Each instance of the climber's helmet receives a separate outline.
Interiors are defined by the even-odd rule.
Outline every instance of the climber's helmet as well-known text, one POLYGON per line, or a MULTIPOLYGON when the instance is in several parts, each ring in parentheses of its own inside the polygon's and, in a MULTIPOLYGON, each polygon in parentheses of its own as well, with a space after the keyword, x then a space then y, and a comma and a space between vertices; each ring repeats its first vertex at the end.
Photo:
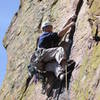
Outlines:
POLYGON ((42 23, 41 30, 43 31, 48 28, 50 30, 52 30, 53 26, 52 25, 49 21, 46 21, 42 23))

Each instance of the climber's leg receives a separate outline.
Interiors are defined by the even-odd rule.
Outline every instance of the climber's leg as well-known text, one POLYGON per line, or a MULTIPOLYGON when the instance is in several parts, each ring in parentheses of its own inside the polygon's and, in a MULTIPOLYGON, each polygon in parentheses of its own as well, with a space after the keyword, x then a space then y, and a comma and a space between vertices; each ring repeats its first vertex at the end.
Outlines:
POLYGON ((57 63, 59 62, 53 61, 51 62, 46 64, 45 69, 47 71, 53 72, 57 78, 60 78, 62 80, 60 76, 61 75, 63 75, 64 78, 64 68, 59 64, 57 63))
POLYGON ((43 61, 44 62, 46 63, 52 60, 56 60, 60 65, 61 61, 66 59, 66 54, 63 48, 64 47, 56 47, 54 48, 46 49, 44 50, 43 61))
MULTIPOLYGON (((64 48, 65 53, 66 55, 66 59, 63 59, 61 62, 61 66, 63 66, 67 65, 67 61, 69 58, 70 51, 72 43, 72 40, 67 37, 66 36, 66 40, 61 42, 59 45, 64 48)), ((64 66, 64 68, 65 68, 65 67, 64 66)))

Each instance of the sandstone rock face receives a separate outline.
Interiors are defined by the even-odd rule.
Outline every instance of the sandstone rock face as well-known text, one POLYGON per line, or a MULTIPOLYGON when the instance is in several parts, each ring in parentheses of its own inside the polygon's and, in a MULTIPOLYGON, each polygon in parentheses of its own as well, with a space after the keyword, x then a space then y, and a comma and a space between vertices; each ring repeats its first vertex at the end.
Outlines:
MULTIPOLYGON (((8 57, 7 72, 2 86, 0 92, 0 100, 37 100, 42 99, 40 100, 45 100, 46 96, 42 95, 41 92, 41 84, 35 85, 36 84, 31 84, 27 87, 26 85, 26 81, 28 77, 27 66, 29 63, 30 58, 35 48, 36 39, 40 34, 41 33, 40 28, 42 22, 46 20, 50 20, 54 26, 54 31, 59 31, 64 25, 71 16, 75 14, 77 15, 77 21, 76 19, 75 29, 73 32, 74 36, 73 37, 73 44, 71 49, 70 58, 74 60, 76 64, 75 68, 72 74, 72 77, 70 81, 70 86, 68 92, 68 96, 69 100, 100 100, 100 47, 100 42, 99 44, 100 38, 100 1, 98 0, 21 0, 21 3, 18 11, 15 15, 12 21, 4 38, 4 47, 6 48, 8 57), (26 92, 25 90, 26 86, 27 88, 26 92)), ((59 99, 61 100, 65 100, 66 97, 67 99, 67 95, 63 95, 65 96, 59 99)))

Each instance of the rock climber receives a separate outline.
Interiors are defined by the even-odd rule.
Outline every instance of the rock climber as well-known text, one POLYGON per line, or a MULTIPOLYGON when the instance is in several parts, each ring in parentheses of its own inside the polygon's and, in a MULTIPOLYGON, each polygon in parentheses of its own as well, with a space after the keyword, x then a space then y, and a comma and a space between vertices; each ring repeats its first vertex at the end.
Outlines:
POLYGON ((41 52, 41 55, 39 59, 41 61, 38 61, 39 65, 39 67, 44 67, 45 72, 46 71, 50 71, 53 72, 58 79, 63 80, 65 75, 64 73, 66 58, 66 54, 63 47, 62 47, 58 45, 60 41, 65 34, 67 32, 68 32, 71 27, 71 26, 75 25, 75 22, 72 20, 75 19, 75 16, 74 16, 70 18, 61 31, 57 33, 58 32, 53 32, 53 28, 52 24, 48 21, 44 22, 41 27, 42 31, 43 31, 38 40, 37 49, 38 52, 41 52))

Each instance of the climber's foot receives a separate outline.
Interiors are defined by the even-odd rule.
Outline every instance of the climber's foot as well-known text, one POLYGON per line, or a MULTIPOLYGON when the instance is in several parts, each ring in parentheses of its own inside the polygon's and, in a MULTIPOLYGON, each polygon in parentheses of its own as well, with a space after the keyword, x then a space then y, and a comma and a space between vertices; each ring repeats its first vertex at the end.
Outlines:
POLYGON ((65 75, 64 73, 61 74, 57 77, 62 81, 64 79, 65 75))

